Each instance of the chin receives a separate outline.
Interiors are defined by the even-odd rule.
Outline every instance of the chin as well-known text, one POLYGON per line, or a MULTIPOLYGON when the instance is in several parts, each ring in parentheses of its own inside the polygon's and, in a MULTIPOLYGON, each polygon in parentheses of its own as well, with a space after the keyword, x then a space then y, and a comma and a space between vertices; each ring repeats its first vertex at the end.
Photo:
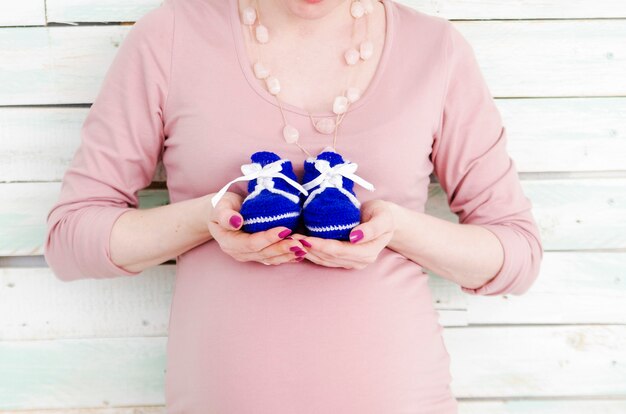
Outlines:
POLYGON ((291 14, 303 19, 316 19, 324 16, 340 5, 347 1, 352 1, 350 0, 276 0, 291 14))

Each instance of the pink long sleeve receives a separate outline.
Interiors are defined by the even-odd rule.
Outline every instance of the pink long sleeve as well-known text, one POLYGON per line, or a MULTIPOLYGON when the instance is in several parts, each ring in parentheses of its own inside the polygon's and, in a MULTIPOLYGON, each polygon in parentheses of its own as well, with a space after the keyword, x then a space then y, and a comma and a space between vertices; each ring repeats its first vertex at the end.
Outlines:
POLYGON ((145 15, 135 23, 122 43, 103 81, 99 93, 89 111, 81 130, 81 143, 64 177, 59 198, 47 215, 47 231, 44 247, 44 256, 53 273, 61 280, 68 281, 84 278, 104 278, 135 275, 141 273, 129 271, 117 265, 111 260, 109 247, 110 235, 114 223, 121 214, 138 206, 138 191, 150 184, 162 152, 164 138, 162 113, 168 92, 173 32, 173 4, 168 0, 163 5, 145 15))
POLYGON ((459 216, 459 222, 480 225, 494 233, 501 243, 504 251, 504 264, 493 278, 481 287, 474 289, 462 287, 463 292, 483 295, 524 294, 538 277, 543 251, 538 227, 535 222, 531 210, 531 201, 524 195, 515 165, 506 150, 507 132, 502 123, 501 117, 480 70, 472 47, 454 26, 450 25, 447 59, 446 91, 443 114, 435 139, 431 156, 434 167, 434 172, 447 196, 451 211, 459 216))

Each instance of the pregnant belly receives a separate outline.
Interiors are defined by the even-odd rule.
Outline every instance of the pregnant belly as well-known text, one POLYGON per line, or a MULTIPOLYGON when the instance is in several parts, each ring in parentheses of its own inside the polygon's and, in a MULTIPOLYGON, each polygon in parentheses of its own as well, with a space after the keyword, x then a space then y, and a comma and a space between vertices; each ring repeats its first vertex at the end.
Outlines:
POLYGON ((450 391, 449 357, 442 338, 442 331, 427 283, 427 276, 418 266, 392 251, 385 249, 376 263, 362 270, 331 269, 308 262, 272 266, 237 262, 222 253, 216 243, 208 242, 179 257, 171 313, 167 351, 166 394, 167 413, 172 414, 357 413, 361 414, 432 413, 443 414, 456 413, 457 403, 450 391))

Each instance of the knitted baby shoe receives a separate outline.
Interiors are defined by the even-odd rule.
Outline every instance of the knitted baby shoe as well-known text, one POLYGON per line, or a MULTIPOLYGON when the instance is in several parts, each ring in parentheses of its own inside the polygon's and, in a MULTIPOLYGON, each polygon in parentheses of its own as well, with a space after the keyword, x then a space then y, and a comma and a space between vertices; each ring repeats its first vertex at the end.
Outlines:
POLYGON ((244 175, 233 180, 225 185, 211 200, 214 208, 230 185, 238 181, 248 181, 248 194, 244 199, 240 210, 243 220, 242 230, 249 233, 253 233, 280 226, 285 226, 294 231, 298 225, 301 211, 301 204, 300 193, 309 194, 297 181, 297 178, 293 170, 291 161, 281 158, 276 154, 270 151, 259 151, 251 155, 252 164, 241 165, 241 170, 244 175))
POLYGON ((361 204, 357 199, 353 190, 355 182, 369 190, 374 191, 373 185, 354 174, 358 165, 347 160, 331 148, 327 146, 316 158, 310 157, 305 160, 304 166, 303 187, 310 192, 304 200, 302 214, 304 225, 309 235, 326 239, 349 240, 349 234, 352 228, 360 224, 360 208, 361 204))

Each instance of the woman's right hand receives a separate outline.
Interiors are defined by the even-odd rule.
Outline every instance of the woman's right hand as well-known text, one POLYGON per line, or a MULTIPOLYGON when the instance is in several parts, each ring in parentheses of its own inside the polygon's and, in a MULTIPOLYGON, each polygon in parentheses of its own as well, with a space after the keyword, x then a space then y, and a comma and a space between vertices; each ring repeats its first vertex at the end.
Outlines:
MULTIPOLYGON (((207 225, 212 237, 219 245, 222 250, 238 261, 242 262, 255 261, 268 265, 276 265, 289 262, 301 262, 304 258, 306 251, 298 240, 290 238, 291 230, 283 226, 256 233, 247 233, 240 230, 244 219, 239 212, 243 201, 241 195, 227 191, 214 208, 209 201, 209 208, 207 225)), ((214 194, 207 195, 209 200, 214 194)))

